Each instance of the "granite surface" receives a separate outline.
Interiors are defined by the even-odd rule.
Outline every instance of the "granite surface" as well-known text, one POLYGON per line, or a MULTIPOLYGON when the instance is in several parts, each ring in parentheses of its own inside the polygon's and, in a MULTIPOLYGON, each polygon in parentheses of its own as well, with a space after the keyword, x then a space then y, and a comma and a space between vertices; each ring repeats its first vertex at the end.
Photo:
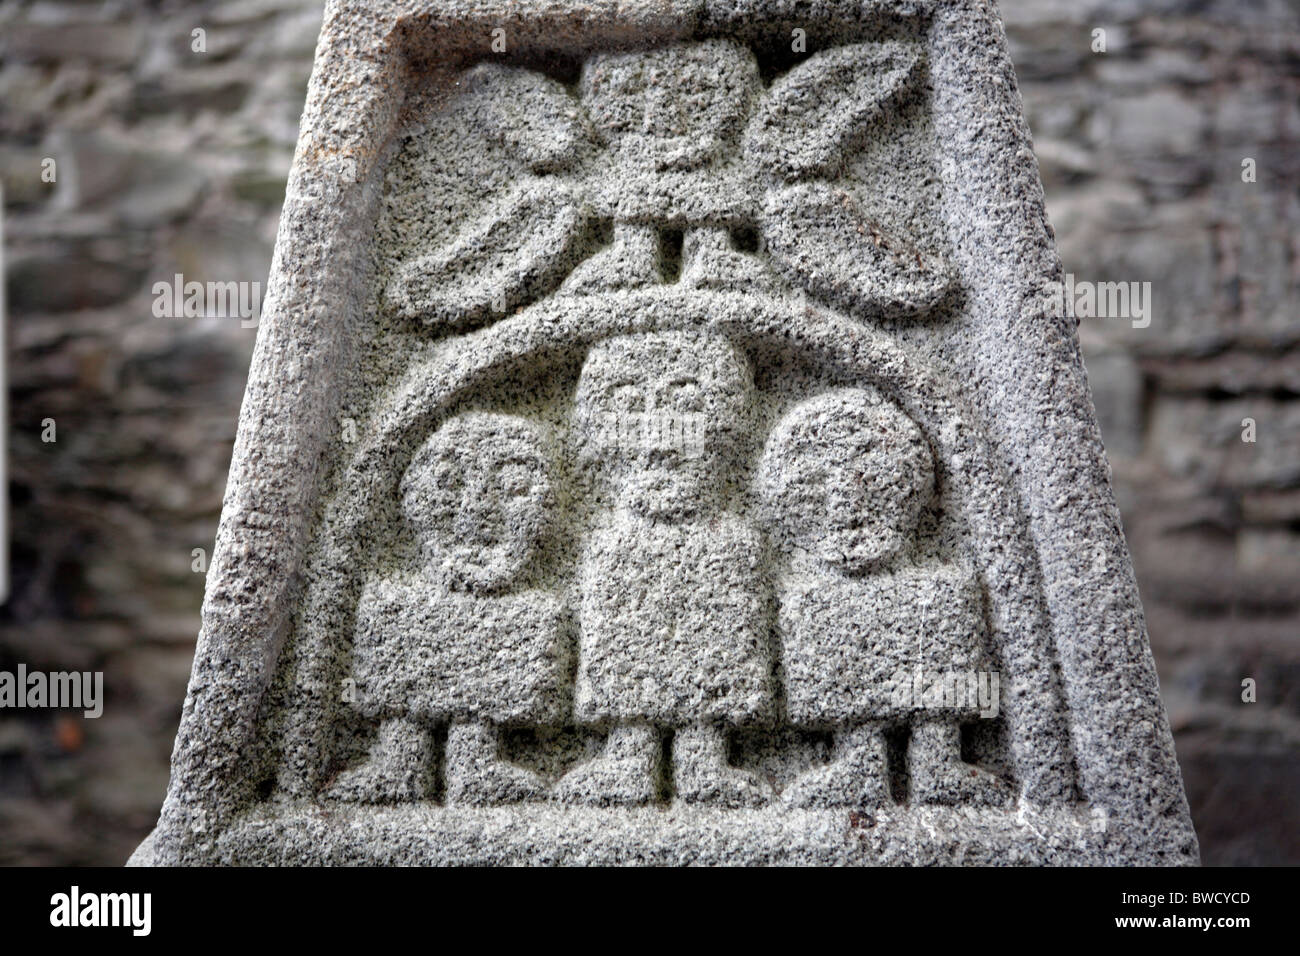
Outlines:
POLYGON ((794 5, 760 3, 508 4, 331 3, 325 17, 205 596, 204 620, 161 820, 132 862, 894 862, 1195 863, 1197 851, 1072 319, 1045 294, 1061 277, 1001 26, 987 4, 968 2, 794 5))

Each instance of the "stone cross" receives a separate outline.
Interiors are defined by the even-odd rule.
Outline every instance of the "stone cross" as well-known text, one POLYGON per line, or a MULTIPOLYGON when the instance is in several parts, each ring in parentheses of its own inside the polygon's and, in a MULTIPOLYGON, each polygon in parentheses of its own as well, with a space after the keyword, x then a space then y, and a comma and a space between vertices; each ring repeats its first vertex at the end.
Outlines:
POLYGON ((811 6, 776 0, 671 0, 487 3, 333 0, 326 11, 241 422, 165 808, 133 863, 1193 863, 1199 858, 1073 325, 1050 293, 1061 276, 1001 24, 985 0, 839 0, 811 6))

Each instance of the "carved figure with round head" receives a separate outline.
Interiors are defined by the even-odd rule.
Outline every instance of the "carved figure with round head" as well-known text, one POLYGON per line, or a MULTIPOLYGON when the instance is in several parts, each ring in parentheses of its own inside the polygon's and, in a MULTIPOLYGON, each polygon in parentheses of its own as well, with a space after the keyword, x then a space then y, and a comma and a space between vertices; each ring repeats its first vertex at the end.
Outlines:
POLYGON ((581 80, 582 101, 598 135, 618 151, 640 158, 645 169, 690 169, 737 145, 745 122, 756 103, 762 87, 756 60, 743 46, 728 40, 712 40, 699 43, 673 45, 653 50, 599 55, 587 60, 581 80))
POLYGON ((764 517, 787 550, 804 551, 826 565, 851 575, 861 574, 891 561, 907 548, 923 512, 934 496, 935 475, 931 450, 919 427, 896 406, 863 389, 845 389, 822 394, 799 405, 779 422, 769 438, 760 466, 758 479, 764 517))
POLYGON ((506 589, 533 559, 544 527, 551 489, 541 437, 533 426, 515 416, 471 412, 446 422, 418 448, 400 486, 403 512, 414 531, 423 555, 451 587, 486 594, 506 589))

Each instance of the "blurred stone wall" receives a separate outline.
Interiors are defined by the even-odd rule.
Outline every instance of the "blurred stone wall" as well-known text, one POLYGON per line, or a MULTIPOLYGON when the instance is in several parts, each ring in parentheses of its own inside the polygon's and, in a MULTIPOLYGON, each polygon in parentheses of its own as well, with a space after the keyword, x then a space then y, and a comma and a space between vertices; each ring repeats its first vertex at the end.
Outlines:
POLYGON ((255 331, 238 318, 157 318, 153 311, 155 281, 265 282, 323 6, 318 0, 237 0, 233 2, 7 2, 0 4, 0 153, 8 253, 12 595, 0 614, 0 668, 103 670, 107 703, 99 720, 0 711, 0 862, 121 864, 156 820, 198 628, 204 575, 193 571, 195 547, 210 557, 255 331), (44 158, 55 159, 56 183, 41 181, 44 158), (53 418, 57 442, 42 442, 43 420, 53 418), (206 52, 194 52, 199 28, 206 52))
POLYGON ((1004 0, 1003 11, 1064 267, 1080 281, 1151 282, 1149 325, 1117 318, 1081 318, 1080 337, 1145 608, 1162 687, 1206 864, 1300 863, 1300 553, 1300 6, 1280 0, 1164 0, 1092 3, 1075 0, 1004 0), (1095 29, 1104 29, 1105 53, 1093 51, 1095 29), (1244 680, 1254 681, 1255 703, 1243 702, 1244 680))
MULTIPOLYGON (((154 282, 265 282, 320 17, 320 0, 237 0, 229 2, 10 0, 0 7, 0 162, 7 236, 13 592, 0 614, 0 668, 103 670, 107 702, 98 721, 40 711, 0 713, 0 863, 120 864, 155 820, 193 651, 203 580, 193 549, 209 557, 254 334, 239 318, 156 318, 154 282), (54 159, 55 182, 43 181, 44 160, 54 159)), ((1083 318, 1080 331, 1206 863, 1300 863, 1300 382, 1300 238, 1300 11, 1284 0, 1003 0, 1003 10, 1065 267, 1081 282, 1151 282, 1149 326, 1119 318, 1083 318), (1256 703, 1242 702, 1244 679, 1255 681, 1256 703), (1243 419, 1254 419, 1255 442, 1242 442, 1243 419), (1245 158, 1254 159, 1255 183, 1242 182, 1245 158)))

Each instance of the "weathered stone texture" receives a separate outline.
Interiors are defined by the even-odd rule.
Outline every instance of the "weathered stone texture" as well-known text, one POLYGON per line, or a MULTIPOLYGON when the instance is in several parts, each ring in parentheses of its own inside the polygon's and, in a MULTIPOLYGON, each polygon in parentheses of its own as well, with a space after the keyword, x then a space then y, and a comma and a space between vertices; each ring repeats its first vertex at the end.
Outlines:
POLYGON ((134 864, 282 862, 1057 863, 1191 864, 1199 858, 1072 320, 1042 294, 1061 274, 1001 27, 988 7, 964 0, 829 6, 801 14, 818 39, 805 48, 779 0, 738 8, 726 0, 570 10, 547 1, 495 8, 341 0, 327 5, 204 600, 203 622, 159 824, 132 857, 134 864), (819 578, 842 601, 811 614, 797 579, 819 578), (570 762, 558 740, 594 736, 601 750, 570 762), (870 838, 855 833, 856 812, 881 815, 870 838), (539 746, 511 756, 506 739, 521 732, 539 746), (559 627, 558 607, 571 611, 576 634, 559 627), (558 670, 575 640, 576 668, 558 670))
MULTIPOLYGON (((75 724, 57 715, 0 716, 0 862, 119 863, 155 820, 192 655, 204 575, 191 572, 192 548, 211 549, 254 332, 233 319, 155 319, 150 285, 182 271, 188 279, 264 282, 322 10, 313 0, 131 4, 20 0, 0 6, 0 165, 7 206, 14 596, 0 613, 0 665, 104 669, 109 698, 104 719, 75 724), (59 183, 40 182, 42 158, 58 158, 59 183), (40 442, 41 420, 57 419, 58 444, 40 442), (206 27, 208 53, 191 52, 191 30, 206 27)), ((1003 15, 1065 268, 1082 279, 1153 281, 1156 310, 1149 328, 1093 318, 1079 329, 1205 863, 1300 861, 1294 800, 1300 732, 1300 614, 1296 396, 1300 389, 1296 312, 1300 107, 1296 12, 1284 3, 1004 1, 1003 15), (1240 444, 1240 417, 1255 417, 1259 441, 1240 444), (1258 159, 1258 183, 1240 182, 1242 156, 1258 159), (1241 704, 1241 679, 1258 680, 1259 703, 1241 704), (1108 53, 1089 51, 1093 28, 1108 29, 1108 53)))
POLYGON ((1205 863, 1279 863, 1300 860, 1294 793, 1300 744, 1300 714, 1295 705, 1300 617, 1300 497, 1300 316, 1300 147, 1300 18, 1286 4, 1003 4, 1063 264, 1081 280, 1152 282, 1151 326, 1137 329, 1124 319, 1083 319, 1079 330, 1181 762, 1205 863), (1090 52, 1091 30, 1107 29, 1107 53, 1090 52), (1256 681, 1258 702, 1244 704, 1242 681, 1256 681), (1242 182, 1242 160, 1255 159, 1256 182, 1242 182), (1242 442, 1247 418, 1255 421, 1255 443, 1242 442))

